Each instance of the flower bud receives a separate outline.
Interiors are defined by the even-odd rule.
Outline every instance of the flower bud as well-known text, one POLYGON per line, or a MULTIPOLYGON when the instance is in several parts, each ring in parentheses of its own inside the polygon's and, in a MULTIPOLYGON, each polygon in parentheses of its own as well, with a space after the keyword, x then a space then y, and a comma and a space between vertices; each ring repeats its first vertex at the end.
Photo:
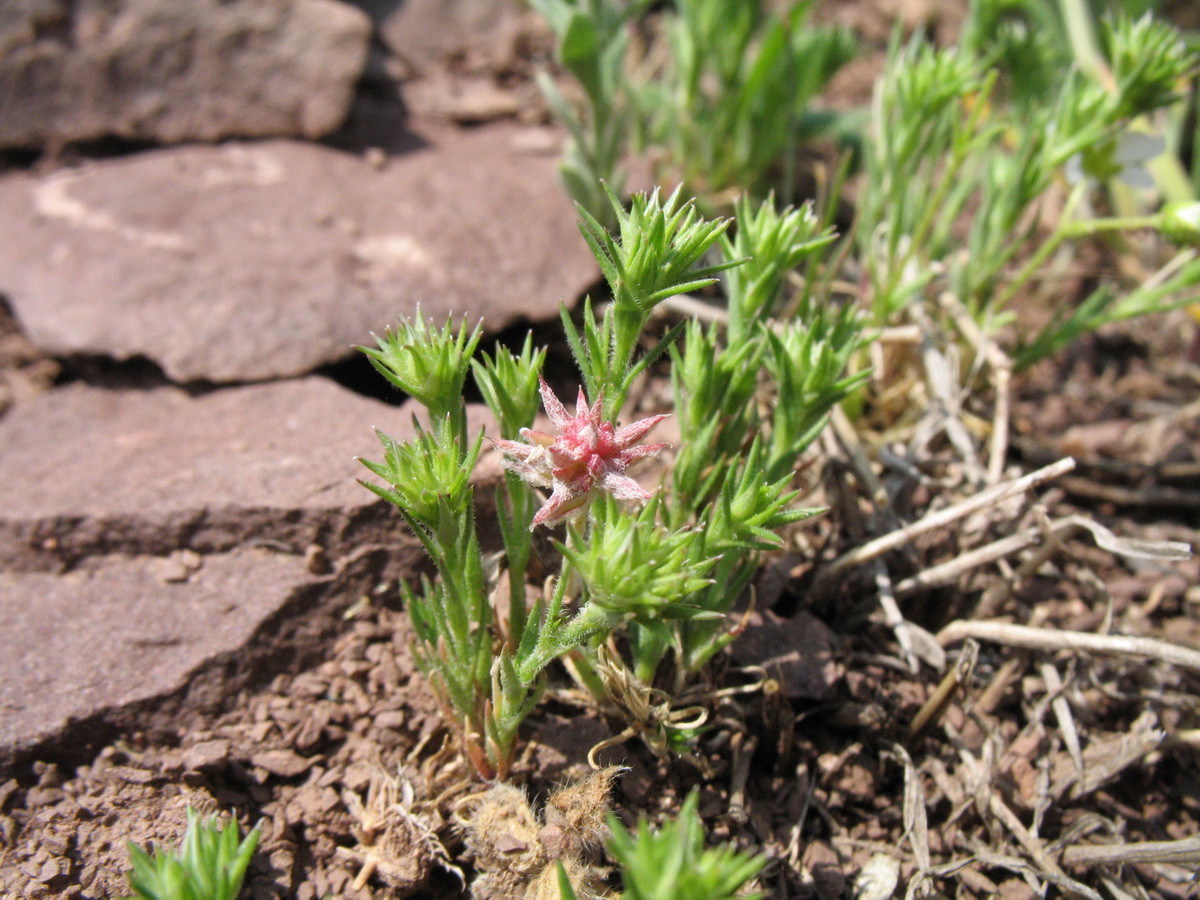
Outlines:
POLYGON ((1200 201, 1176 201, 1167 204, 1161 209, 1158 229, 1163 236, 1176 245, 1193 245, 1200 244, 1200 201))

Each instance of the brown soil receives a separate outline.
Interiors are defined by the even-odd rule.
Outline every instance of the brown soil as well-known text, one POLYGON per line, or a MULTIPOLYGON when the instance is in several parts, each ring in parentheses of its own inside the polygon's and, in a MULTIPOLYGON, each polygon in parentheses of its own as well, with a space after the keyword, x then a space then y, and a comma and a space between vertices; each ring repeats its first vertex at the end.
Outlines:
MULTIPOLYGON (((770 855, 759 886, 772 898, 870 896, 862 877, 894 860, 901 885, 923 879, 928 891, 963 897, 1033 897, 1036 873, 1058 873, 1098 890, 1110 882, 1154 898, 1190 895, 1196 861, 1095 865, 1069 848, 1189 838, 1200 827, 1200 768, 1196 751, 1200 673, 1147 657, 1022 650, 984 641, 964 686, 917 737, 909 728, 942 679, 928 664, 912 670, 881 610, 871 566, 854 571, 823 597, 809 592, 818 565, 857 545, 871 509, 843 456, 826 453, 807 470, 832 513, 799 529, 794 551, 764 566, 758 597, 786 622, 822 623, 832 637, 832 658, 798 661, 799 670, 767 669, 767 678, 729 663, 711 687, 759 687, 710 700, 710 728, 690 749, 690 758, 659 759, 636 738, 600 753, 602 763, 628 767, 612 784, 610 806, 624 820, 670 815, 695 788, 710 840, 732 840, 770 855)), ((0 897, 99 898, 126 894, 127 841, 178 843, 186 807, 233 812, 244 827, 262 821, 263 836, 246 881, 252 897, 455 897, 485 852, 464 824, 479 813, 480 795, 408 650, 410 631, 393 585, 347 613, 337 640, 297 655, 322 659, 315 666, 280 670, 173 732, 129 733, 79 764, 78 744, 23 767, 0 785, 0 897)), ((1011 460, 1027 470, 1069 453, 1081 462, 1073 474, 1040 490, 1038 508, 1018 504, 923 537, 887 558, 895 582, 1018 529, 1079 512, 1121 536, 1195 543, 1200 532, 1200 369, 1186 358, 1194 324, 1183 313, 1114 329, 1033 370, 1016 384, 1011 460)), ((912 593, 899 603, 906 618, 934 634, 949 622, 981 614, 1060 630, 1144 635, 1200 649, 1200 563, 1119 560, 1085 534, 1067 539, 1030 573, 994 565, 967 572, 946 587, 912 593)), ((563 676, 528 724, 515 779, 534 801, 529 827, 544 844, 552 819, 536 813, 557 786, 588 775, 588 750, 625 727, 573 701, 563 676)), ((972 492, 948 453, 928 460, 896 510, 907 522, 972 492)), ((22 349, 4 355, 2 389, 18 392, 46 382, 50 362, 22 349)), ((949 646, 951 670, 962 645, 949 646)))
MULTIPOLYGON (((623 817, 669 814, 696 787, 710 836, 764 849, 772 858, 761 882, 774 897, 843 896, 867 863, 878 854, 898 860, 904 881, 925 870, 940 889, 964 896, 1033 896, 1024 878, 1032 844, 1056 860, 1063 845, 1181 839, 1197 832, 1200 789, 1191 733, 1197 725, 1197 673, 1152 660, 1024 651, 983 643, 969 685, 921 737, 910 738, 906 730, 939 681, 931 668, 910 672, 865 577, 853 576, 816 606, 804 587, 812 558, 790 557, 764 571, 760 592, 785 617, 816 615, 833 632, 838 678, 821 701, 781 697, 782 671, 764 689, 713 702, 712 727, 692 748, 692 760, 658 760, 636 739, 601 753, 602 762, 628 766, 612 790, 612 807, 623 817), (1065 721, 1051 701, 1061 695, 1068 704, 1086 767, 1076 772, 1065 721), (928 819, 912 818, 922 794, 928 819)), ((242 823, 263 822, 263 838, 247 881, 254 897, 457 896, 459 868, 471 872, 462 825, 478 796, 408 651, 409 631, 393 592, 382 592, 354 612, 320 664, 225 700, 225 712, 171 735, 128 734, 79 767, 48 757, 0 786, 0 895, 18 897, 106 897, 125 891, 126 840, 177 842, 186 806, 235 812, 242 823), (387 852, 362 820, 389 781, 414 824, 387 852), (371 857, 390 860, 356 888, 354 880, 371 857)), ((1030 465, 1071 451, 1082 466, 1041 499, 1047 517, 1081 511, 1121 536, 1195 541, 1200 520, 1200 422, 1193 400, 1200 373, 1185 360, 1186 318, 1168 317, 1101 335, 1020 382, 1014 444, 1030 465)), ((1058 629, 1156 636, 1187 646, 1200 645, 1198 563, 1120 563, 1085 536, 1068 541, 1041 569, 1018 581, 993 568, 969 574, 952 587, 914 595, 902 605, 906 617, 930 630, 974 614, 985 594, 1002 582, 1016 585, 990 614, 1058 629)), ((527 728, 528 745, 515 777, 536 798, 587 771, 587 750, 622 727, 554 692, 527 728)), ((996 516, 975 534, 948 529, 903 551, 893 570, 919 571, 1011 528, 996 516)), ((1191 870, 1160 862, 1109 871, 1160 898, 1188 893, 1191 870)), ((802 531, 818 559, 849 546, 855 515, 835 511, 802 531)), ((1068 874, 1097 887, 1105 870, 1068 866, 1068 874)), ((745 685, 755 678, 731 667, 717 686, 745 685)), ((915 503, 942 503, 942 493, 921 497, 915 503)), ((950 470, 929 474, 953 482, 950 470)))

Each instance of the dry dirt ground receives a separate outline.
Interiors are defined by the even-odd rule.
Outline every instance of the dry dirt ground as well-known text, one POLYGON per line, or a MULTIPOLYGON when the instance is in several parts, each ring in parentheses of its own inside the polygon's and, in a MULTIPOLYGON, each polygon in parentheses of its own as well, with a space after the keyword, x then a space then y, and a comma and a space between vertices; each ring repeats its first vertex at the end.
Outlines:
MULTIPOLYGON (((685 759, 659 760, 637 739, 601 752, 601 762, 628 767, 611 788, 611 808, 624 818, 667 815, 695 788, 709 834, 770 853, 761 886, 775 897, 845 897, 868 864, 954 896, 1034 896, 1034 877, 1071 878, 1100 890, 1108 879, 1151 897, 1186 896, 1192 889, 1195 856, 1120 863, 1120 846, 1194 837, 1200 808, 1196 747, 1198 675, 1194 660, 1157 657, 1154 643, 1114 655, 1052 647, 1022 650, 980 634, 973 667, 931 723, 914 733, 914 720, 935 694, 941 676, 927 665, 913 673, 879 603, 874 574, 855 570, 821 596, 812 590, 814 566, 858 545, 866 502, 845 455, 829 455, 810 466, 817 496, 832 504, 831 514, 804 528, 794 552, 766 565, 758 587, 761 613, 747 629, 743 650, 712 687, 758 686, 711 700, 711 726, 685 759)), ((304 654, 319 662, 263 681, 222 700, 220 715, 181 716, 175 733, 126 733, 79 766, 49 755, 0 785, 0 893, 15 897, 105 897, 123 892, 127 841, 178 841, 186 806, 235 812, 241 823, 263 822, 263 839, 247 880, 254 897, 456 896, 472 869, 463 829, 479 799, 408 651, 409 631, 393 587, 385 584, 346 613, 334 638, 304 654)), ((1200 422, 1195 401, 1200 372, 1186 360, 1187 321, 1166 317, 1093 339, 1017 383, 1013 462, 1025 471, 1069 453, 1080 462, 1073 473, 1039 490, 1036 505, 1023 501, 915 539, 889 558, 888 569, 905 618, 935 634, 953 620, 988 618, 1068 633, 1132 635, 1200 648, 1198 563, 1123 560, 1098 547, 1090 532, 1056 528, 1067 515, 1083 515, 1123 537, 1195 542, 1200 528, 1200 422), (903 581, 976 546, 1029 529, 1039 532, 1030 555, 967 571, 943 586, 911 591, 903 581)), ((624 727, 554 691, 526 728, 527 748, 515 777, 539 804, 557 784, 586 776, 588 750, 624 727)), ((906 489, 914 513, 958 499, 960 475, 932 458, 906 489)), ((963 644, 948 630, 942 633, 954 672, 963 644)))
MULTIPOLYGON (((906 461, 901 437, 868 431, 865 446, 829 437, 802 469, 811 497, 831 511, 789 535, 788 551, 765 561, 744 636, 710 684, 708 726, 685 758, 659 758, 638 737, 606 748, 599 762, 625 767, 606 790, 610 808, 624 821, 667 816, 695 788, 708 835, 768 853, 759 887, 773 898, 900 895, 1031 898, 1047 883, 1050 895, 1182 897, 1194 894, 1200 812, 1200 561, 1132 558, 1107 539, 1198 543, 1200 522, 1200 368, 1189 355, 1195 324, 1182 312, 1104 332, 1015 381, 1009 463, 1013 476, 1072 456, 1075 470, 908 539, 884 556, 827 578, 833 560, 892 528, 874 500, 884 489, 900 522, 952 507, 978 493, 953 453, 939 444, 906 461), (964 552, 1023 534, 1023 543, 992 562, 953 566, 964 552), (1034 636, 971 629, 984 619, 1037 628, 1034 636), (882 452, 885 466, 864 471, 855 452, 882 452), (1080 634, 1146 639, 1089 645, 1080 634), (928 664, 946 653, 942 672, 928 664)), ((486 820, 496 839, 486 848, 478 837, 482 787, 472 782, 409 651, 408 624, 393 581, 380 575, 379 583, 298 648, 293 628, 286 658, 260 647, 263 667, 199 709, 178 708, 172 724, 130 728, 80 759, 88 734, 61 741, 0 780, 0 897, 103 898, 126 893, 127 841, 177 843, 187 807, 234 814, 243 827, 262 822, 262 839, 246 880, 252 897, 456 897, 490 865, 481 895, 516 895, 494 870, 531 851, 545 862, 577 855, 554 838, 566 806, 583 804, 554 790, 589 776, 588 751, 626 726, 579 702, 561 675, 527 726, 514 781, 525 789, 534 811, 509 797, 508 815, 486 820)), ((59 363, 27 344, 6 315, 0 333, 0 402, 6 406, 53 387, 59 363)), ((986 398, 964 418, 989 418, 986 398)), ((539 873, 531 870, 513 881, 522 889, 539 873)))

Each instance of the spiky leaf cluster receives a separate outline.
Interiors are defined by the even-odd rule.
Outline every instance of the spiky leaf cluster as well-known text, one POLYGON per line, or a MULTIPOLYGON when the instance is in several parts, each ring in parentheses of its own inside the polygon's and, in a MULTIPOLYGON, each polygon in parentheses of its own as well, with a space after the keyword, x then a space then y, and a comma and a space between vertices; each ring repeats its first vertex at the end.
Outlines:
POLYGON ((482 431, 472 445, 465 445, 448 425, 433 432, 426 430, 414 419, 415 438, 403 443, 378 430, 376 434, 385 452, 381 463, 360 459, 362 464, 385 482, 386 486, 366 481, 359 481, 365 488, 396 505, 415 532, 436 533, 447 516, 462 516, 471 503, 470 477, 482 447, 483 437, 482 431))
POLYGON ((743 852, 728 844, 706 848, 703 825, 697 812, 698 793, 692 792, 677 815, 655 832, 643 817, 632 834, 614 817, 610 818, 611 839, 608 848, 619 864, 624 887, 622 900, 758 900, 760 893, 742 893, 766 863, 765 857, 743 852))
POLYGON ((473 331, 467 332, 465 319, 460 327, 455 328, 449 318, 440 331, 424 317, 418 307, 412 319, 403 319, 393 328, 387 329, 383 336, 375 336, 377 347, 359 347, 372 364, 389 382, 416 399, 427 408, 431 419, 438 423, 450 414, 458 414, 463 410, 462 393, 471 357, 482 335, 482 323, 478 323, 473 331))
POLYGON ((704 551, 704 534, 696 529, 667 530, 657 524, 657 503, 650 502, 636 516, 624 515, 615 502, 607 500, 597 506, 587 539, 574 542, 574 546, 558 543, 557 547, 571 563, 585 587, 587 601, 619 616, 651 623, 666 618, 688 618, 714 615, 683 603, 683 599, 711 583, 707 577, 717 559, 704 551))
POLYGON ((538 376, 545 362, 546 351, 544 347, 534 351, 532 344, 532 334, 528 334, 520 352, 516 354, 498 343, 492 355, 482 353, 482 359, 470 361, 475 381, 485 402, 496 416, 500 434, 514 434, 531 425, 538 411, 540 402, 538 376))
POLYGON ((260 828, 256 826, 239 842, 239 830, 235 821, 220 827, 213 820, 203 820, 195 810, 189 807, 187 811, 187 828, 179 853, 173 853, 160 846, 155 846, 152 854, 135 844, 129 845, 132 868, 130 885, 139 900, 235 900, 240 890, 245 873, 260 838, 260 828))

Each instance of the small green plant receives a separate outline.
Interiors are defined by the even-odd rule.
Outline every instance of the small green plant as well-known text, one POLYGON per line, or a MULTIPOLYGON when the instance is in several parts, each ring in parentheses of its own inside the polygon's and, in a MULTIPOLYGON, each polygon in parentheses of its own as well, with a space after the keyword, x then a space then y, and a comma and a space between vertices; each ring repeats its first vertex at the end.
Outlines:
MULTIPOLYGON (((959 45, 934 50, 919 34, 903 46, 897 37, 869 113, 870 131, 862 143, 865 174, 852 248, 868 280, 863 299, 878 327, 911 321, 915 303, 928 304, 943 332, 953 332, 945 298, 965 306, 985 334, 1018 324, 1008 309, 1016 296, 1053 291, 1064 250, 1089 239, 1117 243, 1138 230, 1170 228, 1161 216, 1133 210, 1128 186, 1159 186, 1167 199, 1180 203, 1195 200, 1195 191, 1173 152, 1182 144, 1183 115, 1175 113, 1176 135, 1166 142, 1160 135, 1164 120, 1147 118, 1176 104, 1178 88, 1197 68, 1196 56, 1175 29, 1149 15, 1120 13, 1098 22, 1084 0, 978 0, 972 3, 959 45), (1095 202, 1098 188, 1106 189, 1111 209, 1095 202)), ((710 208, 728 208, 737 194, 762 198, 774 187, 790 197, 797 149, 832 121, 813 111, 813 99, 855 50, 848 33, 809 24, 810 4, 679 0, 660 8, 619 0, 532 0, 557 35, 558 57, 583 90, 582 103, 570 103, 547 76, 542 87, 573 136, 561 169, 569 191, 602 228, 619 227, 601 179, 620 190, 623 159, 636 149, 652 161, 658 180, 681 182, 710 208)), ((1143 284, 1103 284, 1075 308, 1056 306, 1057 314, 1036 333, 1016 326, 1011 362, 1018 371, 1106 324, 1187 304, 1200 283, 1200 259, 1187 247, 1168 259, 1143 284)))
POLYGON ((196 811, 190 808, 186 811, 188 824, 180 852, 176 855, 156 845, 152 855, 134 843, 129 845, 132 867, 130 886, 140 900, 235 900, 240 890, 245 873, 260 838, 260 829, 257 825, 239 843, 237 823, 232 821, 221 827, 211 820, 202 820, 196 811))
MULTIPOLYGON (((654 692, 669 670, 668 705, 733 637, 725 616, 748 582, 760 551, 780 542, 775 531, 816 511, 793 508, 792 473, 799 455, 817 435, 831 407, 857 383, 842 374, 846 360, 860 347, 859 318, 850 310, 808 310, 810 322, 793 321, 776 332, 766 322, 779 303, 782 275, 833 240, 808 209, 783 212, 741 206, 745 223, 734 239, 723 239, 732 222, 704 219, 680 194, 635 196, 627 211, 609 190, 614 232, 581 209, 583 232, 609 284, 613 299, 599 318, 586 300, 580 326, 563 310, 565 335, 583 380, 572 415, 540 376, 544 356, 527 341, 519 354, 503 348, 472 362, 479 330, 431 326, 419 313, 364 350, 390 381, 420 401, 429 417, 405 443, 380 433, 385 458, 365 464, 384 484, 363 483, 398 508, 435 563, 439 577, 403 591, 417 639, 416 654, 479 776, 506 777, 519 726, 539 700, 550 663, 570 654, 574 674, 586 688, 643 726, 651 710, 628 699, 654 692), (471 472, 483 447, 483 435, 468 435, 461 389, 470 370, 500 426, 491 443, 503 455, 506 477, 496 490, 508 579, 507 616, 500 614, 478 542, 471 472), (621 425, 620 418, 635 379, 664 356, 670 366, 684 439, 661 489, 653 492, 630 477, 630 467, 667 451, 667 445, 644 440, 664 414, 621 425), (737 315, 727 341, 711 329, 680 323, 642 349, 655 307, 670 296, 706 288, 740 266, 743 273, 726 284, 737 315), (530 601, 526 576, 537 551, 532 530, 566 526, 542 566, 558 574, 530 601), (607 642, 618 631, 627 636, 628 657, 606 652, 607 642), (553 426, 552 433, 532 429, 539 398, 553 426)), ((661 731, 649 728, 648 740, 661 745, 661 731)))
POLYGON ((777 531, 819 511, 794 507, 797 496, 790 488, 795 464, 821 431, 832 408, 866 377, 845 375, 850 358, 862 347, 861 318, 852 306, 833 307, 803 291, 791 300, 798 314, 775 325, 773 318, 782 310, 784 275, 812 259, 834 240, 833 232, 821 225, 811 206, 779 212, 770 200, 757 206, 744 199, 737 206, 739 227, 733 239, 723 235, 720 250, 725 262, 744 261, 726 272, 725 291, 729 316, 725 332, 688 322, 681 345, 671 347, 671 375, 680 431, 689 437, 678 449, 663 500, 663 521, 676 528, 703 521, 707 551, 720 557, 709 584, 689 601, 708 614, 678 624, 669 634, 645 628, 639 621, 630 625, 633 672, 643 683, 654 684, 665 667, 675 672, 668 692, 678 695, 736 635, 723 620, 752 577, 762 550, 778 545, 777 531))
MULTIPOLYGON (((1100 80, 1081 66, 1071 68, 1054 42, 1041 39, 1032 20, 1014 30, 996 2, 975 3, 961 46, 935 50, 919 39, 893 47, 891 61, 876 87, 856 243, 869 277, 870 307, 876 324, 897 324, 914 304, 932 301, 945 293, 961 302, 987 330, 1013 321, 1006 310, 1016 294, 1041 284, 1060 249, 1074 241, 1164 227, 1161 215, 1111 215, 1095 212, 1093 186, 1121 178, 1135 185, 1153 184, 1139 165, 1165 148, 1163 142, 1140 136, 1133 123, 1174 101, 1174 87, 1197 63, 1173 29, 1148 17, 1101 23, 1107 76, 1100 80), (1050 190, 1066 188, 1067 195, 1048 237, 1039 228, 1050 190), (998 29, 996 42, 980 39, 988 26, 998 29)), ((1186 303, 1186 290, 1200 283, 1200 264, 1189 250, 1167 261, 1153 279, 1125 295, 1106 286, 1074 310, 1065 311, 1036 335, 1019 331, 1015 367, 1022 368, 1106 323, 1186 303)), ((1007 4, 1007 12, 1036 5, 1007 4)))
MULTIPOLYGON (((613 816, 608 817, 612 836, 608 843, 608 850, 618 863, 623 890, 621 900, 758 900, 762 895, 757 892, 743 893, 762 869, 766 861, 764 857, 740 851, 729 845, 706 848, 703 825, 697 812, 698 793, 692 792, 677 815, 655 832, 643 817, 632 834, 613 816)), ((559 871, 559 886, 563 900, 579 900, 565 872, 559 871)))
POLYGON ((839 69, 854 56, 856 45, 848 30, 814 26, 809 20, 811 1, 770 6, 761 0, 678 0, 662 24, 665 42, 658 65, 651 57, 638 74, 633 92, 638 115, 640 150, 656 160, 659 181, 681 182, 696 195, 721 201, 726 206, 743 193, 761 199, 772 190, 791 198, 799 149, 830 128, 835 116, 811 110, 812 102, 839 69))
POLYGON ((530 5, 542 15, 556 35, 556 59, 572 75, 583 92, 583 104, 572 104, 546 72, 539 73, 538 83, 559 121, 567 128, 570 138, 558 170, 569 195, 608 227, 614 226, 604 188, 604 184, 621 193, 625 179, 623 163, 636 127, 626 73, 631 26, 649 5, 651 0, 530 0, 530 5))
POLYGON ((831 130, 838 117, 809 109, 814 98, 855 52, 855 43, 846 29, 816 27, 809 22, 810 2, 792 3, 777 11, 762 0, 679 0, 652 14, 646 0, 530 0, 555 32, 558 60, 583 91, 580 103, 572 103, 546 73, 538 80, 552 108, 571 136, 559 170, 569 194, 606 228, 616 227, 601 181, 620 193, 627 158, 637 151, 652 161, 658 183, 683 184, 687 192, 701 198, 706 208, 729 208, 737 195, 746 192, 761 200, 773 189, 791 197, 799 149, 816 136, 831 130))

